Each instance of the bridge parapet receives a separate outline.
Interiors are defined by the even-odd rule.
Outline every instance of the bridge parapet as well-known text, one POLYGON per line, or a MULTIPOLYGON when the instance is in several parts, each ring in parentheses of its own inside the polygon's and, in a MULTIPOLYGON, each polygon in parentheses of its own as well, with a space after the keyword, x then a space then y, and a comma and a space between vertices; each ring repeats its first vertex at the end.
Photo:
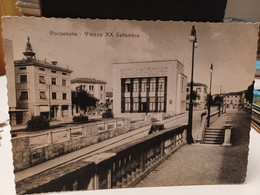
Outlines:
POLYGON ((228 116, 226 119, 224 127, 225 127, 225 131, 224 142, 222 145, 223 146, 232 146, 231 141, 231 132, 233 128, 233 121, 232 117, 228 116))
POLYGON ((129 187, 135 186, 140 181, 157 166, 182 146, 186 143, 186 125, 183 126, 178 126, 174 128, 168 129, 151 134, 127 144, 125 144, 107 151, 104 153, 97 154, 87 158, 76 161, 78 162, 67 163, 64 166, 55 168, 35 176, 28 178, 17 183, 17 194, 32 193, 37 193, 59 191, 88 190, 105 189, 129 187), (41 185, 36 185, 41 182, 41 185))
POLYGON ((46 161, 65 154, 71 152, 75 151, 88 146, 108 139, 151 124, 151 121, 148 119, 144 121, 140 121, 135 123, 131 123, 130 119, 117 119, 103 122, 95 124, 86 124, 79 127, 65 128, 60 130, 50 131, 42 133, 32 136, 28 136, 12 138, 14 167, 15 171, 16 172, 46 161), (32 144, 32 139, 37 140, 42 143, 36 146, 32 144))

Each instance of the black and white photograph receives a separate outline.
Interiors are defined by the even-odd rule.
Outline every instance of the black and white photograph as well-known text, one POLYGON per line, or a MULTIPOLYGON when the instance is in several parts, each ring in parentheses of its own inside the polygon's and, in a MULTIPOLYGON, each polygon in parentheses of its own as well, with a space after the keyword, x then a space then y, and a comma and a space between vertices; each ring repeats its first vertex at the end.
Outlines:
POLYGON ((214 23, 157 21, 70 19, 11 17, 3 17, 2 21, 8 95, 9 117, 16 193, 21 194, 108 189, 225 184, 243 184, 246 178, 253 92, 256 69, 256 59, 259 23, 214 23))

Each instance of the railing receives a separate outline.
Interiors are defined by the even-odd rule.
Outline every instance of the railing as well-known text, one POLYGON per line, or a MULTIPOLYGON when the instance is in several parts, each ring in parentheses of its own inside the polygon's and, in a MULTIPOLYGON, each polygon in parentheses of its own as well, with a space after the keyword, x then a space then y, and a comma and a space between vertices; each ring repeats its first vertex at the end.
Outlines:
POLYGON ((62 167, 58 167, 52 170, 47 171, 39 175, 31 177, 16 183, 17 194, 32 193, 38 193, 58 191, 83 190, 108 189, 115 188, 132 187, 142 180, 143 178, 177 150, 186 143, 186 132, 187 126, 185 125, 169 129, 167 129, 148 135, 133 142, 125 144, 107 151, 69 164, 67 163, 62 167), (41 186, 34 185, 38 183, 38 182, 42 184, 41 186))
MULTIPOLYGON (((205 115, 201 117, 201 121, 200 125, 196 138, 195 137, 196 142, 203 143, 204 139, 205 132, 207 127, 207 121, 208 119, 207 115, 205 115)), ((219 114, 223 114, 224 112, 215 111, 214 113, 211 113, 210 118, 210 123, 214 122, 219 116, 219 114)))
POLYGON ((151 119, 131 124, 130 119, 120 119, 118 120, 109 120, 104 122, 93 124, 88 124, 78 127, 69 128, 53 131, 49 131, 45 133, 41 133, 34 136, 28 136, 18 137, 12 138, 13 151, 14 169, 15 172, 60 156, 80 149, 117 136, 148 125, 151 124, 151 119))
POLYGON ((224 144, 223 142, 222 146, 232 146, 231 141, 231 132, 233 128, 233 120, 229 115, 226 119, 225 123, 224 127, 225 125, 225 129, 224 144))
MULTIPOLYGON (((86 124, 81 126, 51 131, 46 132, 37 134, 35 135, 29 136, 30 142, 30 144, 32 148, 38 147, 43 145, 47 145, 68 140, 85 135, 87 134, 90 135, 91 133, 84 129, 92 129, 91 126, 95 126, 95 127, 98 131, 96 132, 100 132, 115 129, 124 126, 124 120, 120 119, 116 119, 118 120, 111 120, 94 124, 86 124)), ((92 136, 96 133, 92 131, 92 136)))

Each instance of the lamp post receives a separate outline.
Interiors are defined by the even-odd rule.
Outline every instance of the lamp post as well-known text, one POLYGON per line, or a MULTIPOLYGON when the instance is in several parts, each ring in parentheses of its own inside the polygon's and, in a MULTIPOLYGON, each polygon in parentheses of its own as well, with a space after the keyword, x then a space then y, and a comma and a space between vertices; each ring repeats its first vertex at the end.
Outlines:
POLYGON ((189 111, 188 125, 187 132, 187 143, 189 144, 194 143, 192 135, 192 127, 193 109, 192 95, 193 91, 193 81, 194 63, 194 51, 197 46, 198 48, 198 44, 197 41, 195 25, 193 25, 192 28, 191 33, 189 37, 189 41, 192 42, 192 66, 191 75, 190 90, 190 94, 189 111))
POLYGON ((210 71, 210 89, 208 99, 208 116, 207 127, 209 127, 210 121, 210 113, 211 99, 211 93, 212 79, 213 65, 214 64, 211 64, 210 71))

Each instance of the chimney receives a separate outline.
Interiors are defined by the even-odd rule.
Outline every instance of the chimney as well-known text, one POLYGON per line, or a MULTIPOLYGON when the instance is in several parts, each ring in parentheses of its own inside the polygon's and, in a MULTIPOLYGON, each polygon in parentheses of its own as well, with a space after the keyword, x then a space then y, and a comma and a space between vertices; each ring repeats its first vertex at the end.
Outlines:
POLYGON ((57 61, 52 61, 50 62, 54 65, 57 65, 57 61))

